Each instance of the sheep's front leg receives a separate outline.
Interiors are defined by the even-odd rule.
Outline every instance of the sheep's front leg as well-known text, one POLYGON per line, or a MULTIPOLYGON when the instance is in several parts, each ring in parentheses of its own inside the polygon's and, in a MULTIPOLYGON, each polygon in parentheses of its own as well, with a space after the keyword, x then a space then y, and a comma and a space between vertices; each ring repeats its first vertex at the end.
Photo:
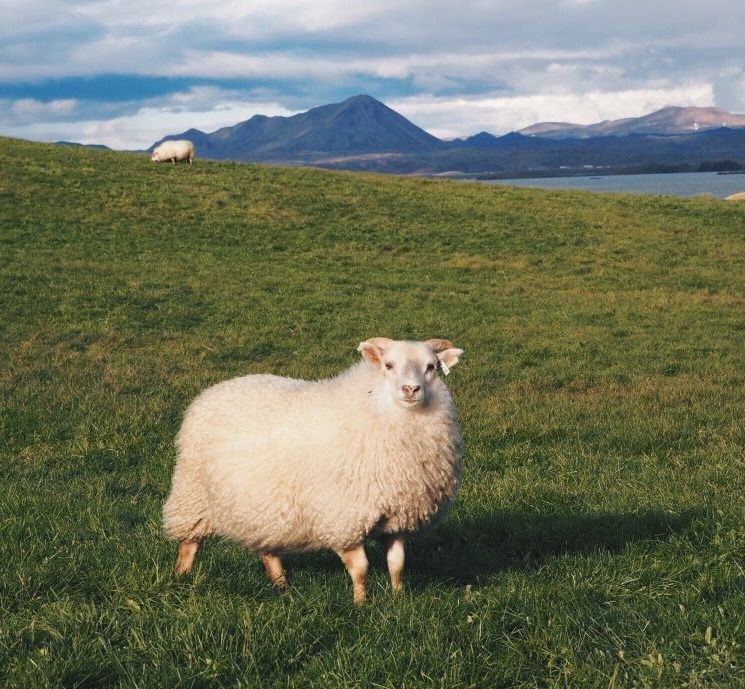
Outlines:
POLYGON ((262 554, 262 560, 267 574, 271 582, 281 590, 285 590, 287 587, 287 582, 282 563, 279 557, 272 553, 266 552, 262 554))
POLYGON ((385 540, 386 552, 386 556, 392 587, 395 592, 400 592, 403 588, 403 574, 405 559, 405 537, 398 535, 396 536, 390 536, 385 540))
POLYGON ((354 600, 355 605, 360 605, 366 600, 366 584, 368 568, 368 562, 363 544, 359 544, 338 553, 342 560, 353 582, 354 600))
POLYGON ((192 569, 194 560, 200 545, 199 540, 184 540, 179 543, 177 561, 175 571, 177 575, 189 574, 192 569))

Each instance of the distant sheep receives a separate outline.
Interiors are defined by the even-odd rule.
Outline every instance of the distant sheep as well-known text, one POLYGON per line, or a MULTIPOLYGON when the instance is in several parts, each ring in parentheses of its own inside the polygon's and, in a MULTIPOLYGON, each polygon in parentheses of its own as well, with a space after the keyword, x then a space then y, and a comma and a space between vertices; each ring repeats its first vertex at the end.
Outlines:
POLYGON ((202 537, 224 535, 261 554, 269 579, 281 589, 287 585, 279 553, 330 549, 338 553, 352 578, 356 605, 365 601, 368 563, 363 544, 367 536, 379 537, 387 550, 387 561, 393 590, 402 590, 405 538, 436 516, 454 499, 460 482, 462 445, 455 408, 450 393, 437 371, 449 372, 463 352, 444 339, 411 342, 375 337, 358 345, 363 360, 334 378, 315 382, 268 375, 252 375, 227 380, 203 391, 188 408, 176 441, 178 452, 171 490, 163 510, 165 532, 179 543, 176 573, 190 573, 202 537))
POLYGON ((195 149, 193 143, 187 140, 170 140, 162 143, 154 149, 150 160, 155 162, 170 161, 175 164, 178 161, 187 160, 191 166, 195 157, 195 149))

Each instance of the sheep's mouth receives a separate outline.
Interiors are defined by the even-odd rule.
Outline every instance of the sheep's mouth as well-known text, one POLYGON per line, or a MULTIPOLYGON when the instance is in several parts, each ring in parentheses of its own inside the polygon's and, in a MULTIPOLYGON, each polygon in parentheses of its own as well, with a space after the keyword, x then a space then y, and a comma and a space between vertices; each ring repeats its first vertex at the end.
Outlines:
POLYGON ((403 397, 399 398, 399 403, 408 408, 419 406, 423 403, 423 397, 403 397))

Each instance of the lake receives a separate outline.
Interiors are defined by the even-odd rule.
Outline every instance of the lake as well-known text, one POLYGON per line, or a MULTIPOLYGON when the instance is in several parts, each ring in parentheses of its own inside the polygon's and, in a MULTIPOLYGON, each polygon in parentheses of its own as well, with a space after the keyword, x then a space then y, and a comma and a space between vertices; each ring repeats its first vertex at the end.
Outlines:
POLYGON ((555 189, 592 190, 590 191, 683 196, 693 196, 699 194, 709 194, 721 199, 738 192, 745 191, 745 174, 733 174, 721 175, 714 172, 684 173, 565 177, 484 180, 478 180, 484 183, 502 185, 511 185, 555 189))

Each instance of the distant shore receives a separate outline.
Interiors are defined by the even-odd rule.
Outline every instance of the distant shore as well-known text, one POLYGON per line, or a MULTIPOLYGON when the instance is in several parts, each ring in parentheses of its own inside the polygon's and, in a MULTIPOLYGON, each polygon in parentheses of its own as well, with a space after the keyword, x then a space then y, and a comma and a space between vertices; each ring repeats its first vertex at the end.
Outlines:
POLYGON ((721 199, 745 191, 745 181, 742 177, 743 172, 733 173, 708 172, 633 174, 593 174, 534 177, 521 177, 490 179, 470 179, 479 183, 512 185, 551 189, 580 190, 637 194, 666 195, 685 197, 698 196, 709 196, 721 199))

